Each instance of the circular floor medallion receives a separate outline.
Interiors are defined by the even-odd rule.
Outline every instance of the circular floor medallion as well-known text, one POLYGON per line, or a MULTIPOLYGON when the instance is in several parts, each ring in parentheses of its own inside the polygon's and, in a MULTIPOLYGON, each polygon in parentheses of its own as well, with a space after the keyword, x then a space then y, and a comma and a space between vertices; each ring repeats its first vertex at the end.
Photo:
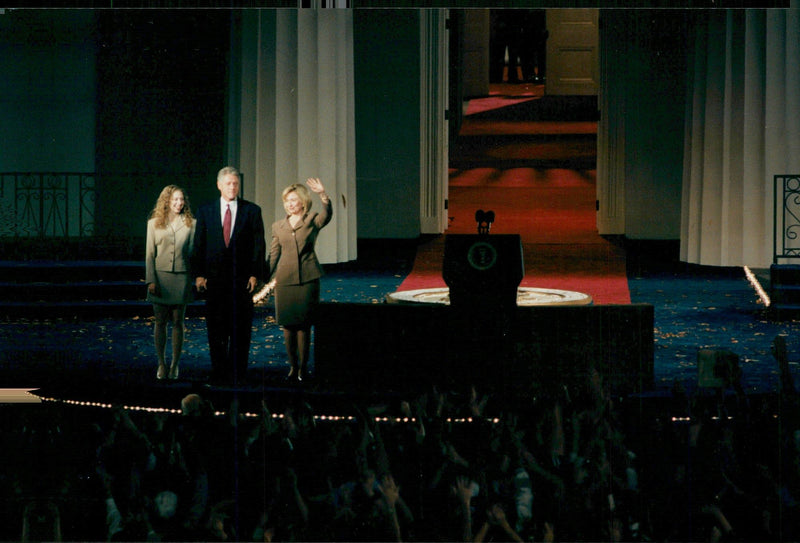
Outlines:
MULTIPOLYGON (((527 287, 518 287, 517 306, 526 306, 555 305, 588 305, 592 303, 592 298, 587 294, 579 292, 555 289, 527 287)), ((403 303, 449 304, 449 287, 439 287, 396 292, 388 295, 389 301, 403 303)))

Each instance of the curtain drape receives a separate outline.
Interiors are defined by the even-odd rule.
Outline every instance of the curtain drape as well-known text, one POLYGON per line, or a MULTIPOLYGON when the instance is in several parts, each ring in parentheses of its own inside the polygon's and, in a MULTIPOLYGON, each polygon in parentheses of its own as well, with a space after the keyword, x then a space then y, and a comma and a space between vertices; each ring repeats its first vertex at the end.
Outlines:
POLYGON ((768 267, 772 263, 773 235, 773 179, 775 175, 800 173, 800 124, 796 120, 800 111, 800 21, 796 10, 750 9, 746 10, 715 10, 696 15, 693 40, 690 50, 682 203, 681 242, 681 260, 702 265, 768 267))
MULTIPOLYGON (((231 103, 229 109, 229 156, 238 162, 245 176, 245 195, 261 205, 267 227, 285 214, 280 196, 283 189, 291 183, 304 183, 308 177, 320 177, 334 203, 334 220, 321 232, 317 246, 317 253, 322 263, 346 262, 357 258, 354 83, 353 78, 353 26, 351 9, 285 9, 280 10, 242 10, 234 32, 231 65, 231 103)), ((320 206, 315 196, 313 205, 320 206)))

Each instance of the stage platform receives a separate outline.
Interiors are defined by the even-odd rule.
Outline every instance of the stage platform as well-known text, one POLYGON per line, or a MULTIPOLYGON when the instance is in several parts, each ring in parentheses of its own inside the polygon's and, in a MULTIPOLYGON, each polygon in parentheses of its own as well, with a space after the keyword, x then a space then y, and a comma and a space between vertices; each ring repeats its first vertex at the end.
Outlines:
MULTIPOLYGON (((257 307, 251 363, 246 380, 235 386, 221 386, 207 381, 210 374, 203 319, 187 319, 187 352, 182 362, 179 380, 155 380, 155 362, 150 339, 151 323, 107 320, 58 325, 65 327, 60 344, 4 349, 4 388, 35 389, 34 394, 46 400, 108 407, 118 405, 136 409, 179 409, 181 399, 189 393, 198 393, 222 407, 235 398, 245 410, 258 411, 263 400, 279 409, 298 401, 312 401, 334 412, 350 402, 409 400, 435 389, 465 392, 473 386, 511 402, 524 403, 537 391, 563 385, 581 387, 590 366, 596 367, 615 394, 628 395, 653 389, 653 307, 645 304, 602 306, 522 307, 506 321, 483 315, 469 316, 443 305, 421 305, 323 302, 314 332, 314 357, 309 376, 302 382, 285 379, 288 369, 280 333, 272 318, 273 308, 269 305, 257 307), (127 345, 129 331, 134 327, 137 341, 127 345)), ((49 325, 30 323, 32 332, 49 325)))
MULTIPOLYGON (((395 250, 382 243, 380 257, 365 264, 328 267, 322 285, 322 302, 345 315, 335 317, 332 327, 321 326, 314 334, 313 378, 301 387, 283 380, 288 371, 281 332, 275 323, 271 299, 256 309, 248 381, 236 389, 207 386, 210 367, 201 301, 194 305, 186 320, 186 341, 179 382, 160 382, 155 379, 156 364, 152 339, 152 308, 142 300, 143 287, 138 276, 142 263, 59 263, 55 272, 43 264, 12 265, 38 284, 63 273, 62 281, 48 290, 51 301, 28 303, 29 310, 20 314, 10 304, 23 302, 8 296, 7 313, 0 316, 0 388, 40 389, 43 395, 73 398, 105 404, 148 405, 177 409, 181 396, 194 391, 219 398, 222 405, 235 395, 256 406, 266 397, 278 403, 307 397, 324 404, 329 398, 349 400, 380 395, 408 376, 412 381, 443 366, 443 373, 463 378, 459 386, 486 372, 490 378, 482 385, 509 373, 496 370, 496 356, 475 357, 466 365, 447 358, 460 351, 473 356, 465 341, 460 349, 448 349, 443 362, 431 353, 441 352, 446 328, 436 316, 409 317, 409 326, 394 317, 386 325, 384 315, 366 321, 366 327, 389 326, 391 334, 364 333, 345 324, 360 312, 369 315, 390 311, 388 300, 407 276, 409 258, 400 258, 395 250), (115 268, 129 279, 124 291, 139 299, 75 305, 64 299, 80 292, 65 287, 66 279, 91 280, 100 271, 113 274, 115 268), (407 326, 427 335, 424 343, 403 329, 407 326), (364 384, 358 387, 339 387, 347 378, 364 384), (367 305, 355 313, 348 304, 367 305), (56 312, 49 311, 50 304, 59 304, 56 312), (423 366, 424 372, 412 371, 415 365, 423 366)), ((632 305, 652 305, 652 368, 645 368, 645 376, 652 374, 653 388, 642 387, 644 397, 667 396, 676 382, 692 393, 698 386, 697 353, 700 348, 728 349, 740 355, 744 388, 750 394, 769 394, 779 390, 777 369, 769 349, 775 335, 786 335, 793 372, 798 371, 797 321, 772 322, 741 270, 701 268, 683 265, 646 267, 640 258, 629 273, 632 305)), ((569 356, 578 357, 580 341, 570 341, 572 325, 557 327, 546 319, 551 332, 536 341, 537 326, 526 327, 533 342, 514 341, 512 347, 537 364, 522 365, 525 379, 539 379, 538 360, 545 360, 544 369, 554 364, 550 342, 557 338, 574 351, 569 356)), ((604 319, 592 331, 605 335, 604 319)), ((37 285, 27 291, 45 292, 45 286, 37 285)), ((499 364, 508 364, 504 355, 499 364)))

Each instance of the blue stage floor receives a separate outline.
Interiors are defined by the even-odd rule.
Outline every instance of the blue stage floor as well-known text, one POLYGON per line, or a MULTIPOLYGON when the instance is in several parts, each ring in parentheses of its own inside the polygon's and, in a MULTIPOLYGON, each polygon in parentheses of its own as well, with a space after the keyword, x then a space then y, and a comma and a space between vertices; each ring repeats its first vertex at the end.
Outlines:
MULTIPOLYGON (((769 393, 779 390, 778 368, 769 351, 775 335, 786 335, 793 375, 799 374, 800 344, 796 332, 800 324, 796 321, 771 322, 763 305, 741 269, 684 271, 650 272, 629 278, 631 302, 653 304, 655 316, 654 394, 667 393, 676 380, 690 391, 697 388, 696 354, 699 348, 729 349, 740 356, 744 389, 750 393, 769 393)), ((0 388, 21 387, 37 388, 66 375, 105 376, 105 382, 131 385, 155 382, 155 359, 152 341, 152 318, 122 319, 30 321, 7 321, 0 323, 0 361, 3 367, 0 388)), ((404 278, 402 272, 381 270, 356 271, 339 269, 331 271, 322 280, 322 300, 331 302, 383 303, 387 295, 395 291, 404 278)), ((255 387, 277 385, 288 370, 280 329, 274 324, 274 312, 270 301, 257 309, 254 325, 249 379, 255 387)), ((185 386, 204 381, 210 371, 205 324, 203 318, 191 317, 186 322, 185 352, 181 365, 181 383, 185 386)))

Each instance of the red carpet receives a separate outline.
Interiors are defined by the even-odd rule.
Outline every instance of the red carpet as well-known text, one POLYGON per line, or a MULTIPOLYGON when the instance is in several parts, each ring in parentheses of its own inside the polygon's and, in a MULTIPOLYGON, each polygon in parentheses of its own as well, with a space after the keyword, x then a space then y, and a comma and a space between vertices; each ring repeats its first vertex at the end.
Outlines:
POLYGON ((519 103, 535 99, 541 99, 544 95, 544 84, 538 84, 528 83, 522 84, 510 84, 502 83, 490 85, 490 92, 488 96, 469 100, 466 104, 466 108, 464 114, 468 116, 495 110, 519 103))
MULTIPOLYGON (((594 207, 595 199, 594 172, 577 172, 570 170, 536 170, 525 168, 503 172, 488 169, 471 170, 451 176, 449 217, 450 225, 446 234, 472 234, 478 232, 474 216, 477 209, 493 210, 497 216, 489 234, 521 234, 526 274, 520 286, 578 291, 591 295, 595 304, 626 304, 631 302, 627 283, 624 251, 597 234, 594 207)), ((398 291, 445 286, 441 273, 445 236, 440 236, 419 247, 412 272, 399 287, 398 291)))
MULTIPOLYGON (((446 286, 441 275, 445 235, 450 234, 473 234, 478 232, 474 216, 478 209, 494 211, 496 216, 490 234, 521 234, 526 274, 520 286, 578 291, 591 295, 595 304, 630 304, 630 296, 627 283, 625 251, 597 234, 595 204, 596 198, 595 169, 584 169, 524 167, 503 168, 502 162, 491 162, 491 166, 475 166, 459 169, 451 168, 449 194, 449 226, 446 232, 419 247, 412 271, 399 287, 398 291, 446 286)), ((535 125, 552 134, 566 133, 591 134, 597 127, 590 121, 532 123, 522 117, 519 121, 477 119, 466 116, 461 134, 487 133, 501 138, 516 134, 530 134, 535 125)), ((554 152, 569 153, 556 136, 552 140, 532 142, 527 150, 524 138, 509 144, 510 150, 501 151, 510 162, 521 154, 531 156, 542 151, 542 145, 554 152)), ((470 164, 462 154, 450 164, 470 164)), ((499 98, 490 96, 486 101, 497 103, 499 98)), ((478 150, 471 158, 486 152, 486 148, 478 150)), ((476 105, 475 109, 486 115, 486 110, 476 105)))

